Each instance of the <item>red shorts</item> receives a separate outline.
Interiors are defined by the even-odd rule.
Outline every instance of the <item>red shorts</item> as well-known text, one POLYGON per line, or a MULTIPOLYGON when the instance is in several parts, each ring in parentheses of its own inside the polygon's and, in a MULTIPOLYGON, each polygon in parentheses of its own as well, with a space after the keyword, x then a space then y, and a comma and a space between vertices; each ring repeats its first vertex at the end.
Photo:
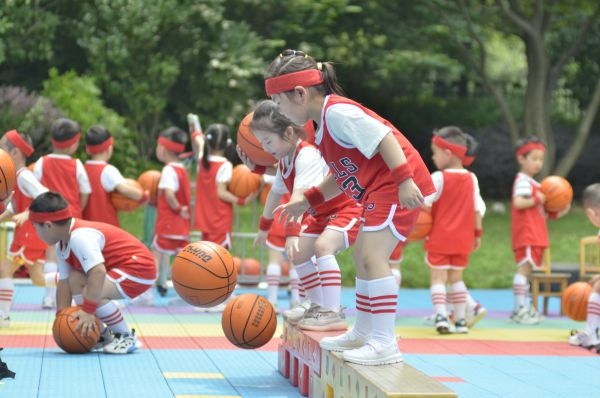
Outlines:
POLYGON ((543 256, 545 248, 537 246, 527 246, 514 249, 514 255, 517 266, 520 266, 526 263, 530 263, 534 269, 541 268, 543 261, 543 256))
MULTIPOLYGON (((153 286, 156 279, 156 267, 154 263, 148 265, 149 269, 154 269, 154 279, 145 279, 129 275, 120 269, 116 268, 107 271, 106 277, 115 284, 120 293, 126 298, 133 299, 146 291, 153 286)), ((149 271, 148 276, 152 275, 149 271)))
POLYGON ((217 244, 227 249, 231 249, 231 237, 229 232, 215 233, 208 233, 202 232, 202 240, 212 242, 217 244))
POLYGON ((389 261, 390 263, 394 264, 398 264, 402 262, 403 256, 403 252, 404 242, 399 242, 390 256, 389 261))
POLYGON ((362 211, 362 207, 351 205, 350 206, 344 207, 332 214, 317 215, 301 233, 302 236, 317 237, 326 229, 338 231, 344 234, 345 249, 354 244, 360 228, 360 218, 362 211))
POLYGON ((425 258, 427 263, 429 267, 439 269, 463 269, 467 267, 469 260, 469 254, 442 254, 438 253, 426 252, 425 258))
POLYGON ((7 254, 8 259, 13 262, 20 263, 27 266, 32 265, 36 262, 41 262, 42 264, 45 260, 46 249, 32 248, 25 246, 16 246, 13 241, 7 254))
POLYGON ((174 239, 162 236, 155 235, 152 244, 152 246, 162 253, 172 255, 177 253, 186 246, 189 242, 188 240, 180 239, 174 239))
POLYGON ((283 252, 285 249, 286 236, 285 233, 285 224, 278 222, 279 214, 276 214, 273 223, 268 231, 267 235, 266 244, 269 248, 279 251, 283 252))
POLYGON ((417 220, 420 210, 419 208, 413 209, 407 209, 401 208, 397 202, 397 198, 390 199, 389 193, 378 193, 376 192, 369 195, 363 206, 363 211, 362 218, 363 224, 362 229, 367 232, 372 231, 378 231, 389 227, 394 235, 401 241, 405 241, 412 231, 417 220))

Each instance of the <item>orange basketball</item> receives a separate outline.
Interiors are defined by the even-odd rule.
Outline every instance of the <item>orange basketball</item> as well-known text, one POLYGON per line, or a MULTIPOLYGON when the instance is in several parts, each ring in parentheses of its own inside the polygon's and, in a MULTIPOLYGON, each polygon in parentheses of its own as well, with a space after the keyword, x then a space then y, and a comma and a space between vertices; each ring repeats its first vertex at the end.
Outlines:
POLYGON ((242 259, 241 258, 237 256, 233 256, 234 265, 236 269, 237 274, 239 275, 241 272, 242 263, 242 259))
POLYGON ((233 168, 231 180, 228 186, 228 190, 236 196, 240 198, 245 198, 252 193, 257 192, 260 187, 261 181, 261 176, 250 171, 247 166, 240 164, 233 168))
POLYGON ((212 307, 225 301, 232 293, 237 283, 237 275, 233 258, 228 250, 215 243, 207 241, 198 241, 189 244, 177 254, 172 264, 172 279, 175 290, 183 300, 192 305, 200 307, 212 307))
POLYGON ((266 200, 269 193, 272 187, 272 184, 264 184, 260 194, 260 201, 263 206, 266 204, 266 200))
POLYGON ((237 143, 245 153, 248 158, 256 165, 268 166, 272 166, 277 163, 277 159, 267 152, 263 150, 262 146, 253 133, 250 127, 253 115, 253 111, 243 118, 239 126, 237 134, 237 143))
POLYGON ((137 182, 141 185, 142 189, 149 192, 149 204, 156 205, 158 196, 158 184, 161 176, 161 172, 156 170, 147 170, 141 174, 138 178, 137 182))
POLYGON ((409 241, 416 241, 421 240, 428 236, 431 231, 432 225, 432 217, 430 212, 428 209, 422 208, 419 214, 414 228, 408 238, 409 241))
POLYGON ((253 258, 246 258, 241 261, 240 270, 240 274, 245 275, 256 275, 256 276, 260 275, 260 273, 261 265, 259 261, 253 258))
POLYGON ((8 153, 0 148, 0 201, 6 199, 14 189, 16 181, 16 168, 14 163, 12 159, 8 153))
MULTIPOLYGON (((140 202, 129 198, 120 193, 116 189, 110 193, 110 198, 112 203, 117 210, 125 212, 129 212, 135 210, 140 206, 140 202)), ((135 180, 127 178, 125 181, 126 184, 131 185, 142 191, 142 186, 135 180)))
POLYGON ((575 282, 567 287, 563 293, 562 298, 562 308, 564 313, 570 318, 576 321, 585 321, 587 318, 587 310, 588 300, 592 290, 591 284, 584 282, 575 282))
POLYGON ((544 205, 545 209, 549 212, 559 212, 567 208, 573 200, 573 190, 570 183, 565 178, 558 176, 548 176, 541 181, 541 190, 546 198, 544 205))
POLYGON ((275 332, 277 324, 276 314, 274 309, 267 299, 256 294, 243 294, 234 298, 228 302, 223 312, 221 321, 223 330, 225 335, 230 342, 240 348, 251 349, 261 347, 271 340, 275 332))
POLYGON ((90 334, 90 336, 82 336, 79 331, 74 331, 79 321, 73 314, 82 309, 76 305, 75 307, 68 307, 62 310, 57 314, 53 324, 53 337, 57 345, 63 350, 68 353, 83 353, 88 352, 97 344, 100 334, 100 321, 96 318, 96 328, 90 334))

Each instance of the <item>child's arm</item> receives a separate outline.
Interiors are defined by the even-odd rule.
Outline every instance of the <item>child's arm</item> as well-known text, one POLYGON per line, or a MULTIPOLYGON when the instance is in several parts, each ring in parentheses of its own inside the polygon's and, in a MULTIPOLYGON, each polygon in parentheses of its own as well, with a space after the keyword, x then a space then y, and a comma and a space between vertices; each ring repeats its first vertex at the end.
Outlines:
POLYGON ((179 214, 185 219, 189 219, 189 210, 188 206, 182 206, 177 199, 176 195, 174 190, 168 188, 164 188, 165 198, 170 208, 174 211, 179 214))
POLYGON ((516 209, 521 210, 533 207, 541 204, 543 205, 545 201, 545 197, 543 193, 539 192, 536 197, 531 196, 525 197, 527 196, 513 196, 513 204, 516 209))
POLYGON ((250 195, 245 198, 239 198, 227 189, 228 182, 217 182, 217 195, 220 200, 230 203, 234 204, 243 205, 247 204, 256 198, 258 194, 258 192, 251 193, 250 195))
POLYGON ((11 208, 9 207, 8 206, 2 214, 0 214, 0 222, 4 222, 12 218, 14 214, 11 208))
POLYGON ((116 185, 115 190, 127 197, 136 201, 141 202, 148 198, 149 194, 144 191, 124 182, 122 182, 116 185))
POLYGON ((475 235, 474 250, 476 250, 480 248, 481 244, 481 238, 483 229, 482 228, 482 214, 476 210, 475 215, 475 235))
POLYGON ((274 175, 276 174, 277 169, 276 165, 272 166, 259 166, 253 163, 239 145, 236 145, 236 151, 240 159, 251 171, 257 174, 261 174, 274 175))
POLYGON ((95 314, 97 307, 101 304, 103 287, 106 276, 106 269, 104 263, 99 263, 86 272, 86 283, 83 290, 84 301, 82 305, 82 310, 77 313, 79 320, 75 330, 81 330, 81 335, 85 336, 89 336, 90 332, 94 330, 96 326, 95 321, 95 314))
POLYGON ((315 198, 321 203, 329 200, 340 194, 340 190, 332 174, 328 174, 318 186, 304 190, 302 197, 292 197, 288 203, 277 206, 273 212, 274 214, 280 211, 280 220, 287 222, 292 222, 296 221, 310 208, 309 197, 312 199, 315 198))
POLYGON ((274 210, 280 202, 283 195, 275 192, 271 189, 268 194, 266 199, 265 204, 262 215, 259 220, 258 232, 256 237, 254 241, 254 245, 256 246, 265 244, 268 231, 274 221, 273 214, 274 210))
POLYGON ((58 281, 56 294, 56 298, 57 312, 63 309, 71 306, 72 297, 72 293, 69 284, 68 279, 62 279, 58 281))

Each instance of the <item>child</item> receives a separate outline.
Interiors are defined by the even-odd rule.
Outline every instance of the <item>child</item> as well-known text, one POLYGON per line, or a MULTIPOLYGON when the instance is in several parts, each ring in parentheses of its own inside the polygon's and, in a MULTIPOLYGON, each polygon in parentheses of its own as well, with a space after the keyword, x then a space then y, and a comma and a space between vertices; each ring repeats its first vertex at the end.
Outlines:
MULTIPOLYGON (((579 346, 586 348, 596 347, 597 352, 600 354, 600 339, 599 335, 600 315, 600 275, 595 275, 589 282, 592 286, 593 290, 588 299, 586 327, 582 332, 572 331, 568 344, 579 346)), ((600 228, 600 182, 587 186, 583 193, 583 207, 588 218, 595 227, 600 228)), ((598 242, 600 245, 600 236, 598 242)))
MULTIPOLYGON (((86 206, 91 192, 91 188, 87 174, 80 160, 72 157, 77 150, 80 138, 80 125, 71 119, 61 118, 55 121, 51 128, 51 139, 53 152, 38 159, 35 164, 33 172, 36 178, 47 188, 52 191, 59 192, 67 201, 73 209, 73 214, 77 217, 81 217, 82 211, 86 206)), ((47 261, 44 266, 44 273, 51 275, 57 271, 54 250, 49 250, 46 254, 47 261)), ((51 308, 55 305, 53 300, 44 299, 43 308, 51 308)))
POLYGON ((107 163, 113 155, 113 139, 109 131, 102 125, 91 126, 86 135, 86 151, 90 158, 84 166, 90 182, 92 189, 88 204, 83 211, 83 218, 87 220, 104 222, 120 227, 117 211, 110 199, 110 192, 116 191, 131 199, 145 203, 148 199, 148 193, 127 184, 124 178, 116 167, 107 163))
POLYGON ((26 166, 26 159, 34 152, 30 137, 15 130, 10 130, 0 140, 0 147, 10 155, 17 169, 15 191, 11 202, 0 216, 0 223, 11 218, 15 221, 15 228, 12 242, 6 259, 2 261, 0 272, 0 328, 9 327, 10 321, 9 314, 14 292, 13 274, 23 263, 28 269, 32 282, 38 286, 46 286, 46 294, 45 301, 53 301, 52 295, 55 291, 57 276, 56 272, 44 274, 42 268, 45 261, 45 253, 47 246, 37 235, 33 226, 28 219, 28 207, 32 200, 40 194, 47 191, 26 166))
POLYGON ((225 152, 229 149, 231 142, 229 128, 222 124, 210 124, 205 132, 203 150, 197 170, 193 228, 201 231, 203 240, 214 242, 228 249, 231 249, 231 232, 233 225, 233 204, 244 205, 253 200, 258 194, 254 193, 245 198, 239 198, 226 189, 232 175, 232 164, 225 156, 225 152))
POLYGON ((426 260, 431 272, 431 295, 435 313, 435 327, 439 334, 447 334, 453 331, 457 333, 469 333, 466 318, 467 290, 462 277, 464 269, 467 267, 470 253, 481 245, 482 223, 482 216, 485 211, 485 206, 480 196, 477 177, 462 166, 469 146, 474 144, 458 127, 450 126, 441 129, 435 133, 432 142, 433 160, 438 170, 431 175, 437 193, 425 198, 425 205, 430 206, 433 221, 432 228, 425 242, 426 260), (450 324, 446 307, 446 301, 454 306, 455 327, 450 324), (447 282, 449 284, 447 293, 446 286, 447 282))
POLYGON ((151 253, 138 239, 119 228, 105 223, 86 221, 73 217, 71 208, 60 194, 53 192, 46 192, 34 199, 29 208, 29 217, 41 239, 49 245, 55 246, 59 267, 60 278, 57 291, 57 311, 70 306, 72 300, 82 308, 76 315, 79 320, 76 328, 83 335, 87 335, 96 327, 94 315, 107 325, 103 329, 96 349, 102 349, 104 353, 117 354, 132 353, 138 347, 134 329, 130 331, 121 312, 113 300, 133 298, 150 288, 156 279, 156 267, 151 253))
POLYGON ((528 280, 533 268, 539 268, 542 264, 544 251, 549 245, 546 217, 557 218, 567 213, 568 209, 558 214, 547 214, 543 206, 546 198, 540 189, 540 184, 533 177, 539 173, 543 167, 545 146, 537 137, 527 137, 518 141, 516 145, 516 158, 520 168, 513 185, 511 213, 511 233, 512 243, 517 269, 513 280, 514 304, 514 310, 510 318, 515 322, 521 324, 539 324, 543 319, 527 299, 529 288, 528 280))
POLYGON ((178 159, 178 155, 184 151, 187 140, 187 134, 182 130, 176 127, 169 127, 159 134, 156 151, 157 158, 165 164, 161 172, 161 177, 158 184, 159 192, 157 203, 157 217, 155 229, 155 234, 152 245, 152 250, 159 272, 157 283, 158 292, 162 296, 166 296, 167 292, 166 282, 169 268, 169 257, 185 247, 189 243, 191 190, 187 170, 178 159))
MULTIPOLYGON (((297 322, 301 329, 320 331, 345 330, 347 326, 340 307, 341 293, 341 272, 334 254, 353 245, 358 231, 359 219, 362 209, 352 200, 338 191, 338 195, 323 203, 307 209, 311 220, 304 219, 302 230, 298 224, 290 223, 286 229, 286 257, 293 263, 299 278, 301 287, 306 293, 313 308, 302 306, 283 313, 289 321, 297 322), (316 258, 316 268, 312 260, 313 254, 316 258)), ((304 134, 303 128, 292 125, 289 119, 280 113, 274 101, 266 100, 259 103, 255 109, 251 125, 252 131, 265 150, 279 160, 276 177, 268 196, 260 222, 257 242, 264 243, 267 233, 273 222, 273 210, 279 205, 284 194, 291 193, 291 198, 301 198, 307 189, 321 182, 329 174, 327 166, 316 148, 303 140, 304 134)))
POLYGON ((268 69, 265 84, 267 94, 279 105, 279 110, 295 124, 302 125, 311 120, 317 123, 315 142, 332 173, 318 186, 305 191, 303 198, 293 198, 288 204, 280 206, 284 216, 298 217, 308 209, 336 196, 340 190, 363 205, 363 220, 354 251, 357 273, 356 288, 357 318, 353 329, 340 336, 325 338, 321 341, 321 348, 343 352, 344 360, 360 364, 375 365, 401 362, 402 358, 394 332, 397 297, 396 283, 390 271, 388 260, 397 243, 406 239, 416 221, 423 197, 435 191, 426 167, 418 153, 406 138, 390 123, 369 109, 340 95, 333 67, 330 62, 318 62, 301 51, 286 50, 272 62, 268 69))

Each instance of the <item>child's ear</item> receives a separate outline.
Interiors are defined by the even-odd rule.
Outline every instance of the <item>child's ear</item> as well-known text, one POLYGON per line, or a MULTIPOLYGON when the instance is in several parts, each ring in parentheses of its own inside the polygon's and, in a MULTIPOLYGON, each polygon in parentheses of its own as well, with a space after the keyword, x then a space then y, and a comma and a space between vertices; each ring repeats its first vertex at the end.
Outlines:
POLYGON ((292 126, 288 126, 285 131, 284 134, 284 138, 288 141, 290 141, 292 139, 294 134, 294 130, 292 126))
POLYGON ((590 207, 586 207, 585 210, 586 215, 591 223, 595 226, 595 227, 600 228, 600 209, 590 207))

